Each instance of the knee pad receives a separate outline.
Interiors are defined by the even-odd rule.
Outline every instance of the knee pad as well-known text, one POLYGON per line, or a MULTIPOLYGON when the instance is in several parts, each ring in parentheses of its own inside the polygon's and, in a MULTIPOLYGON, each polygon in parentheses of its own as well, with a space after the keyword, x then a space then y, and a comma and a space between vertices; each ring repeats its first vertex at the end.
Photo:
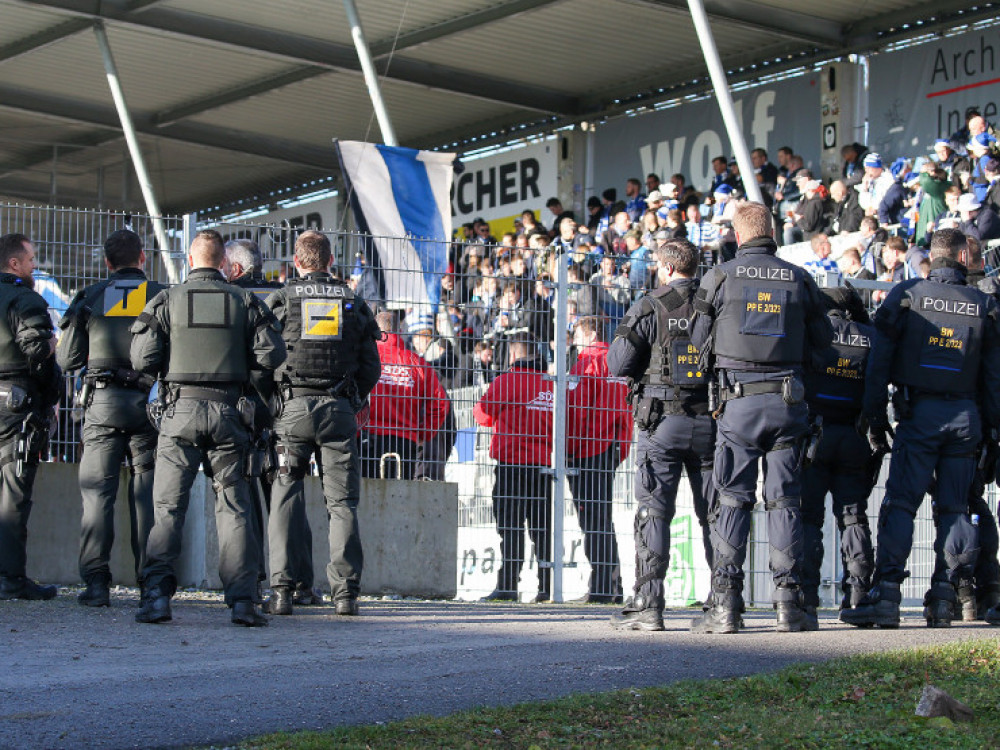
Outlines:
POLYGON ((869 520, 865 511, 855 506, 845 506, 839 519, 840 527, 842 531, 851 526, 861 526, 867 528, 869 527, 869 520))
POLYGON ((665 575, 670 557, 662 557, 649 547, 646 536, 646 528, 651 518, 658 518, 666 520, 666 515, 645 505, 639 508, 636 514, 634 527, 637 561, 645 562, 651 569, 650 573, 636 580, 636 590, 645 582, 665 575))
POLYGON ((944 557, 950 571, 957 571, 964 577, 971 577, 971 570, 975 564, 979 554, 979 548, 978 529, 971 523, 965 514, 941 514, 941 528, 939 533, 947 533, 943 546, 944 557))

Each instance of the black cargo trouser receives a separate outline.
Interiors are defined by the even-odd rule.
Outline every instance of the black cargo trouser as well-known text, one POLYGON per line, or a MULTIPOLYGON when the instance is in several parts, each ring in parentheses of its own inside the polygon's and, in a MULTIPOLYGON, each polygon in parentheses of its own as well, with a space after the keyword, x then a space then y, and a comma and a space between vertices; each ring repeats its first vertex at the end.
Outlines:
POLYGON ((153 487, 154 523, 147 545, 147 559, 141 582, 145 593, 156 588, 162 595, 173 596, 177 587, 175 565, 181 551, 184 522, 190 499, 190 491, 202 461, 206 463, 206 473, 212 472, 216 496, 215 514, 219 543, 219 571, 228 607, 241 600, 258 600, 257 583, 260 566, 259 547, 247 479, 245 475, 250 433, 234 407, 217 401, 183 398, 168 407, 163 417, 157 447, 157 466, 153 487))
POLYGON ((360 468, 356 436, 357 424, 350 400, 345 397, 319 396, 301 396, 287 400, 276 422, 280 470, 272 489, 269 528, 271 586, 294 586, 301 578, 303 569, 312 567, 311 550, 301 537, 301 529, 307 528, 304 487, 304 479, 309 470, 310 459, 315 455, 319 466, 329 522, 330 561, 327 567, 327 576, 333 600, 357 598, 364 560, 357 518, 357 509, 360 497, 360 468))
POLYGON ((130 541, 137 581, 145 564, 146 545, 153 522, 153 486, 158 436, 146 414, 147 393, 139 390, 113 385, 95 390, 85 412, 83 435, 83 452, 79 469, 79 478, 83 507, 79 562, 80 577, 86 582, 96 579, 111 580, 109 561, 115 536, 114 513, 122 463, 127 459, 130 471, 128 494, 130 525, 130 541))
POLYGON ((823 434, 811 464, 802 471, 803 562, 801 575, 804 605, 819 606, 818 588, 824 552, 823 531, 826 494, 832 494, 832 510, 841 534, 840 552, 844 574, 842 584, 843 594, 868 592, 875 563, 871 534, 867 513, 872 484, 869 462, 871 453, 867 439, 859 434, 853 425, 827 422, 823 427, 823 434))
POLYGON ((24 468, 22 477, 17 475, 15 454, 18 434, 26 414, 17 414, 0 409, 0 577, 25 577, 26 559, 27 527, 32 505, 33 485, 38 466, 36 460, 30 461, 24 468))

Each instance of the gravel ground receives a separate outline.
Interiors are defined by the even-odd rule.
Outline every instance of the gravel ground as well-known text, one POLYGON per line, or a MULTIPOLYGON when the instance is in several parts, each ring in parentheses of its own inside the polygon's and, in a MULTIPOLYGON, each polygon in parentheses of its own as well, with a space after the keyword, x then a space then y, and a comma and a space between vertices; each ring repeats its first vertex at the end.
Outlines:
POLYGON ((174 622, 157 626, 135 624, 136 590, 116 589, 110 609, 91 610, 75 604, 75 590, 63 590, 53 602, 0 602, 0 635, 6 667, 0 674, 0 748, 133 748, 221 745, 268 732, 390 721, 417 714, 444 714, 465 708, 530 701, 577 693, 656 685, 687 678, 724 677, 774 670, 795 661, 818 661, 840 655, 973 638, 1000 632, 982 624, 959 624, 948 630, 928 630, 917 611, 907 612, 900 631, 858 630, 838 624, 832 611, 823 614, 819 633, 774 634, 772 611, 749 612, 746 631, 738 636, 695 636, 686 631, 694 609, 666 612, 666 633, 618 632, 607 625, 612 606, 483 604, 405 600, 362 600, 362 617, 336 617, 331 606, 299 607, 292 617, 272 618, 269 628, 248 629, 232 626, 219 594, 183 591, 173 601, 174 622))

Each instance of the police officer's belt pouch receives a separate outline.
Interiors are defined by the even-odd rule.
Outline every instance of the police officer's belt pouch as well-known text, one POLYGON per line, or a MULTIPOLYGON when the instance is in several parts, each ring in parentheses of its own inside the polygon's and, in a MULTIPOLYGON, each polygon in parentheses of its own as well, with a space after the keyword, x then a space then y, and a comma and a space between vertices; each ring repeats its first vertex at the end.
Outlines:
POLYGON ((657 398, 645 397, 640 399, 635 414, 635 423, 639 430, 648 431, 655 429, 663 415, 663 402, 657 398))
POLYGON ((236 409, 240 416, 241 421, 245 427, 252 429, 254 425, 255 405, 253 401, 245 396, 241 396, 237 401, 236 405, 236 409))
POLYGON ((802 402, 805 397, 805 388, 801 379, 789 376, 783 379, 781 392, 784 402, 789 405, 796 405, 802 402))
POLYGON ((255 445, 247 452, 246 463, 246 471, 245 473, 248 478, 260 477, 263 473, 264 467, 265 451, 259 450, 255 445))
POLYGON ((0 407, 10 412, 19 413, 23 411, 28 407, 29 401, 29 396, 26 390, 16 385, 8 383, 2 383, 0 386, 0 407))

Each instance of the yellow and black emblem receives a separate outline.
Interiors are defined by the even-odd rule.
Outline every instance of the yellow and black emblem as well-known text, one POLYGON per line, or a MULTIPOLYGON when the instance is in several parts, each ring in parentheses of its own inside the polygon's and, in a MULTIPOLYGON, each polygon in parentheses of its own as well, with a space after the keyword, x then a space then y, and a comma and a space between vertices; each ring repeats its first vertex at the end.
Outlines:
POLYGON ((103 316, 108 317, 136 317, 141 314, 147 302, 147 282, 133 283, 119 281, 108 286, 105 290, 103 301, 103 316))
POLYGON ((341 339, 341 323, 342 301, 329 299, 303 299, 302 304, 302 311, 303 327, 302 338, 306 340, 331 339, 341 339))

